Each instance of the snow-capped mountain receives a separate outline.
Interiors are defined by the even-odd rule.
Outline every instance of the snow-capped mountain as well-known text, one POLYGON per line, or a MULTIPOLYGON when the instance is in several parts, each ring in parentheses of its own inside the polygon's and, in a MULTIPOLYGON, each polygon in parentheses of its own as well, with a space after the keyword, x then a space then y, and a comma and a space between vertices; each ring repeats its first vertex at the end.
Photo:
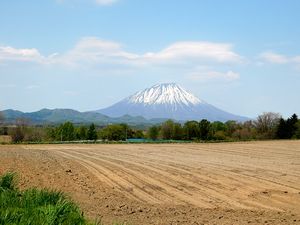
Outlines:
POLYGON ((193 95, 182 88, 178 85, 174 83, 169 83, 171 84, 158 84, 137 93, 127 98, 130 103, 139 104, 149 105, 154 104, 169 104, 173 106, 181 105, 183 104, 187 106, 191 105, 195 105, 201 103, 202 101, 193 95))
POLYGON ((196 120, 207 119, 211 121, 219 121, 236 120, 241 121, 246 120, 246 118, 228 113, 213 106, 198 98, 184 89, 180 86, 174 83, 167 83, 163 84, 158 84, 144 90, 140 91, 105 109, 97 110, 97 112, 113 117, 119 117, 125 115, 138 116, 142 116, 148 119, 155 118, 168 118, 178 120, 196 120))

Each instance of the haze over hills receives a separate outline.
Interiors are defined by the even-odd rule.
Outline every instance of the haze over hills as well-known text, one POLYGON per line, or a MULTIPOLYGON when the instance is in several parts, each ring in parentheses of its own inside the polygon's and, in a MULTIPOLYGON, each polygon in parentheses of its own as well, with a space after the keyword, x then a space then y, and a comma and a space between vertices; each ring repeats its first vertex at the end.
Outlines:
POLYGON ((197 120, 206 119, 212 121, 226 121, 231 120, 244 121, 248 118, 229 113, 215 107, 198 98, 184 89, 180 86, 174 83, 166 83, 162 84, 158 84, 144 90, 136 93, 107 108, 95 111, 111 117, 119 117, 126 114, 133 116, 141 116, 147 119, 160 118, 168 118, 181 121, 190 120, 197 120))
POLYGON ((26 113, 16 110, 9 109, 2 111, 5 119, 5 123, 15 123, 16 119, 22 118, 27 119, 30 123, 37 124, 55 124, 62 123, 68 121, 79 124, 93 123, 103 125, 113 123, 127 123, 130 125, 135 125, 148 124, 159 123, 165 120, 161 119, 148 120, 142 117, 138 116, 132 116, 126 115, 116 118, 111 118, 102 114, 95 112, 80 112, 75 110, 69 109, 44 109, 34 112, 30 112, 26 113))

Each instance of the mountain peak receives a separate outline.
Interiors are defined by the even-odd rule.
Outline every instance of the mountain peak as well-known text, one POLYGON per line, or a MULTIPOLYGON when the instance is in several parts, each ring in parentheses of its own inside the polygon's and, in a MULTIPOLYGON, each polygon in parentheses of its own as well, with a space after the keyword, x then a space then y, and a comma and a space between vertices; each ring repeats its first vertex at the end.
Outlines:
POLYGON ((153 86, 142 91, 140 91, 131 96, 130 96, 126 99, 125 100, 131 103, 137 104, 152 105, 160 104, 179 105, 196 105, 204 102, 175 83, 163 83, 161 84, 157 84, 153 86))
POLYGON ((235 120, 242 121, 246 119, 243 117, 237 116, 219 109, 201 100, 175 83, 164 83, 160 84, 157 84, 142 91, 140 91, 116 103, 111 106, 97 111, 105 115, 115 117, 119 117, 127 114, 133 116, 142 116, 147 119, 160 118, 166 118, 184 121, 187 120, 196 120, 207 119, 211 121, 220 121, 235 120))

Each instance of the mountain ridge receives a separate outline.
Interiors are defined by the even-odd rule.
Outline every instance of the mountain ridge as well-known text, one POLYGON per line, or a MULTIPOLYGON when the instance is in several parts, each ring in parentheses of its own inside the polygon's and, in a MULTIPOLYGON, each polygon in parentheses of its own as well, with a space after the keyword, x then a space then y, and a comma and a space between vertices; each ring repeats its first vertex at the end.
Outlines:
POLYGON ((75 123, 80 124, 94 123, 100 125, 104 125, 112 123, 127 123, 130 125, 153 124, 162 122, 167 119, 156 119, 148 120, 140 116, 135 117, 128 115, 124 115, 121 117, 115 118, 111 118, 102 114, 91 111, 84 112, 80 112, 72 109, 49 109, 45 108, 34 112, 24 112, 17 110, 9 109, 0 111, 4 116, 5 120, 4 122, 8 124, 15 124, 16 120, 21 118, 27 120, 33 124, 57 124, 62 123, 68 121, 75 123))

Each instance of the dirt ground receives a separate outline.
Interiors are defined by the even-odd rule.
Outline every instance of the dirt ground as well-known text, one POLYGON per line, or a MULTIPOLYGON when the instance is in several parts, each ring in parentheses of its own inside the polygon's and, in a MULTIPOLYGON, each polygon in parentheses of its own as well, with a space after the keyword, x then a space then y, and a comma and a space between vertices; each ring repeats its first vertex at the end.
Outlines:
POLYGON ((151 224, 167 225, 174 224, 194 225, 199 224, 239 224, 300 224, 300 141, 265 141, 263 142, 225 143, 211 144, 103 144, 40 145, 0 145, 0 174, 9 171, 16 171, 19 176, 19 181, 21 188, 33 187, 44 187, 61 190, 68 193, 75 201, 79 203, 85 214, 92 219, 101 218, 106 225, 115 222, 127 222, 132 225, 151 224))

